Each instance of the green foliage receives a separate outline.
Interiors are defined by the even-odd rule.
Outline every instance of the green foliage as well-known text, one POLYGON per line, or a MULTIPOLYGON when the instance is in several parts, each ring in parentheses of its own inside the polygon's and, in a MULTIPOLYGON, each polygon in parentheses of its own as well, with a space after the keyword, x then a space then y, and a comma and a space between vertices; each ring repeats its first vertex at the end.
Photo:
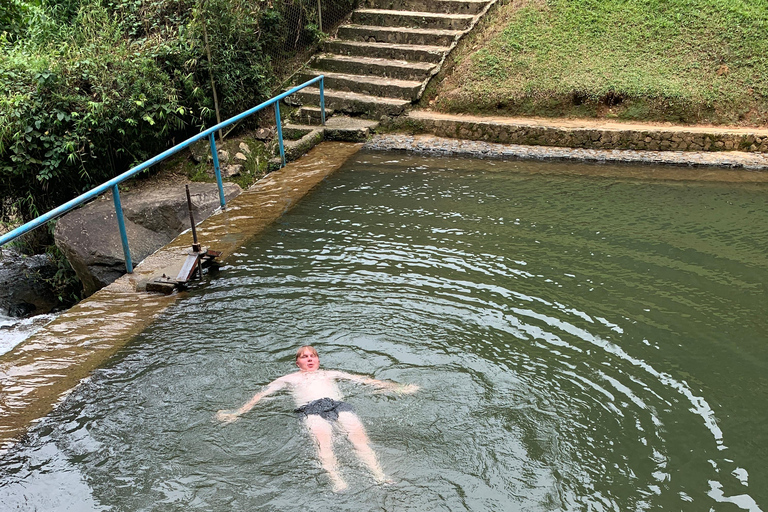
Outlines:
POLYGON ((322 35, 316 27, 316 3, 279 0, 256 2, 250 0, 3 0, 0 7, 0 88, 6 93, 0 97, 0 221, 27 220, 118 174, 215 122, 212 81, 215 85, 223 120, 266 100, 279 84, 274 72, 276 64, 286 64, 299 45, 316 44, 322 35), (288 21, 301 21, 294 28, 288 21))
POLYGON ((61 306, 68 307, 76 303, 82 299, 82 292, 83 288, 81 283, 65 256, 54 244, 47 248, 47 252, 56 266, 56 270, 53 275, 43 280, 52 292, 59 302, 61 306))
POLYGON ((252 185, 260 178, 267 174, 271 155, 273 154, 264 143, 252 138, 248 137, 243 141, 250 148, 251 152, 246 154, 247 160, 243 166, 243 170, 240 175, 233 180, 236 183, 244 190, 248 188, 252 185))
MULTIPOLYGON (((206 0, 203 5, 192 10, 191 20, 178 39, 181 51, 186 52, 187 64, 193 74, 194 83, 206 85, 206 98, 213 98, 210 89, 210 72, 214 78, 220 103, 222 119, 230 117, 268 98, 273 86, 269 65, 264 58, 261 37, 261 12, 252 10, 251 2, 227 0, 206 0), (207 32, 211 54, 211 62, 200 57, 206 55, 203 27, 207 32)), ((213 108, 213 102, 205 102, 207 108, 213 108)))
POLYGON ((0 75, 0 87, 8 92, 0 100, 0 185, 5 202, 1 205, 4 218, 14 214, 27 218, 41 210, 50 208, 124 170, 129 164, 146 159, 163 147, 163 138, 183 128, 185 108, 178 103, 173 84, 152 57, 123 38, 119 26, 102 7, 80 11, 74 20, 75 25, 85 27, 52 45, 19 44, 10 47, 0 75))
POLYGON ((7 0, 0 3, 0 39, 0 46, 5 41, 14 41, 24 29, 25 22, 24 15, 28 7, 27 3, 20 0, 7 0))
POLYGON ((440 87, 438 106, 448 110, 465 111, 469 109, 494 111, 500 104, 511 112, 538 115, 571 115, 588 107, 595 116, 610 110, 617 117, 688 122, 741 123, 759 125, 768 121, 768 11, 768 2, 744 0, 550 0, 546 2, 531 2, 519 9, 512 5, 501 6, 495 24, 489 23, 484 34, 478 36, 476 43, 478 49, 461 62, 454 77, 440 87))

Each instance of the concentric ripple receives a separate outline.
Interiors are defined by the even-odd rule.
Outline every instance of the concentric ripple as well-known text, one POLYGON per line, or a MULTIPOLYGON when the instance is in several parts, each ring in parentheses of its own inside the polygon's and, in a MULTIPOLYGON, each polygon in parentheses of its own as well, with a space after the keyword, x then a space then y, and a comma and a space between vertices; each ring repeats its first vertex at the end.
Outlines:
POLYGON ((22 510, 159 510, 472 510, 765 510, 767 501, 768 322, 765 284, 768 280, 768 206, 765 186, 632 179, 632 167, 616 169, 617 178, 593 176, 588 165, 407 157, 397 154, 363 152, 261 237, 250 243, 82 386, 0 463, 0 501, 22 510), (336 446, 350 491, 334 497, 287 396, 271 397, 238 422, 224 427, 213 420, 214 411, 239 405, 269 381, 292 369, 292 350, 309 342, 319 347, 322 365, 422 386, 415 396, 382 396, 362 387, 344 386, 395 485, 377 487, 343 441, 336 446), (67 491, 50 495, 54 485, 67 491))

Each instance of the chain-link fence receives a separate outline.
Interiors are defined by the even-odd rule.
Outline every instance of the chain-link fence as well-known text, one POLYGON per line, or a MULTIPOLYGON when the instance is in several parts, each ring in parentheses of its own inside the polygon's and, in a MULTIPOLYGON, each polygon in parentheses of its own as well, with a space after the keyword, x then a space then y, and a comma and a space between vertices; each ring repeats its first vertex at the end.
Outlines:
POLYGON ((323 40, 333 35, 338 27, 357 6, 358 0, 273 0, 267 12, 271 13, 266 22, 272 25, 273 33, 281 34, 280 39, 262 49, 269 57, 278 82, 283 82, 293 74, 314 53, 318 50, 323 40))

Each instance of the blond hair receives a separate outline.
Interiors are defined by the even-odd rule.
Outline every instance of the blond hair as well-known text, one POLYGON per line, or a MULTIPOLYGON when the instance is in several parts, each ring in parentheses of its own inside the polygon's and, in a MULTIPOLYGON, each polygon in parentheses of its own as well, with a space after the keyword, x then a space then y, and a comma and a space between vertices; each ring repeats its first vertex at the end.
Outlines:
POLYGON ((315 357, 319 357, 317 350, 312 346, 310 345, 306 345, 299 348, 296 353, 296 360, 299 360, 298 359, 305 350, 309 350, 315 357))

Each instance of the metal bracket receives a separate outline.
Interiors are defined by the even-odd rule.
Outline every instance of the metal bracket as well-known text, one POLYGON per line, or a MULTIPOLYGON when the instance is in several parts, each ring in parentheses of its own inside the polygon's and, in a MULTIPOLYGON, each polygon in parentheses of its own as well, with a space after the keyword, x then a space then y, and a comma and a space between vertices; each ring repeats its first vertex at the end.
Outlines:
POLYGON ((197 238, 195 223, 192 211, 192 204, 188 184, 186 187, 186 193, 193 239, 192 249, 188 254, 178 274, 175 279, 169 277, 165 274, 147 283, 146 287, 147 291, 171 294, 176 289, 184 288, 197 272, 200 279, 202 279, 202 269, 213 264, 213 260, 221 255, 221 251, 215 251, 207 249, 203 250, 197 238))
POLYGON ((170 294, 177 289, 184 289, 189 281, 193 279, 196 273, 202 279, 202 270, 214 264, 216 258, 220 256, 221 252, 207 249, 199 252, 190 251, 181 269, 175 278, 169 277, 165 274, 148 282, 145 289, 150 292, 158 292, 166 294, 170 294))

